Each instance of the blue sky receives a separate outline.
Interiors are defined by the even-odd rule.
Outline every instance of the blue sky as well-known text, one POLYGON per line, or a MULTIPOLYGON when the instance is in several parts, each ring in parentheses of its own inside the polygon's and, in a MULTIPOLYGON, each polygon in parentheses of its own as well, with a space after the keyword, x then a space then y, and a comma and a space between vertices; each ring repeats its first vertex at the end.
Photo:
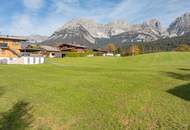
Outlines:
POLYGON ((190 0, 1 0, 0 17, 0 30, 1 34, 18 35, 29 35, 34 34, 49 35, 60 27, 64 25, 64 23, 72 19, 79 18, 89 18, 94 19, 98 22, 103 23, 107 23, 113 20, 126 20, 132 24, 137 23, 141 23, 146 20, 154 18, 159 19, 164 26, 166 27, 177 17, 181 15, 186 12, 190 12, 190 0))

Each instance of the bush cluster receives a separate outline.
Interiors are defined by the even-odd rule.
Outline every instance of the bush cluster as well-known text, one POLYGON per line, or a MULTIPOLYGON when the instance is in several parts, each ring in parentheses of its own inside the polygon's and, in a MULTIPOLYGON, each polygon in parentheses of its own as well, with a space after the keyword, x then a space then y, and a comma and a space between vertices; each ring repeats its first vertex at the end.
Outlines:
POLYGON ((66 58, 67 57, 85 57, 89 55, 93 55, 95 53, 92 51, 87 51, 85 52, 64 52, 66 58))

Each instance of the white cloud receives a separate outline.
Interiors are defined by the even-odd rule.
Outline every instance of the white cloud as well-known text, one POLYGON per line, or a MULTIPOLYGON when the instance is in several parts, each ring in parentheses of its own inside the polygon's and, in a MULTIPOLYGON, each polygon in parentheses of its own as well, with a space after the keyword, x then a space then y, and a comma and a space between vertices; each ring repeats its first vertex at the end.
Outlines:
POLYGON ((131 23, 136 23, 136 22, 140 23, 151 18, 157 18, 161 20, 167 26, 175 17, 179 16, 185 12, 185 11, 190 10, 190 3, 188 4, 187 0, 180 1, 178 0, 158 0, 154 1, 150 0, 134 0, 121 0, 117 4, 110 0, 89 0, 81 3, 81 0, 48 0, 49 3, 47 3, 47 0, 22 0, 25 7, 24 12, 15 15, 11 21, 11 26, 6 25, 6 29, 0 29, 3 30, 10 30, 9 33, 16 35, 23 35, 36 34, 49 35, 58 28, 64 25, 65 22, 76 18, 90 18, 94 19, 99 22, 104 22, 104 23, 108 22, 112 20, 122 19, 126 19, 131 23), (39 12, 43 12, 44 15, 38 14, 39 12))
MULTIPOLYGON (((110 12, 108 8, 106 7, 103 8, 99 7, 94 8, 94 2, 97 2, 97 0, 89 0, 86 6, 90 9, 83 8, 80 4, 81 4, 79 0, 49 0, 50 4, 50 7, 48 7, 51 11, 46 12, 46 16, 45 17, 41 17, 36 15, 38 12, 40 8, 44 6, 45 0, 23 0, 25 7, 24 13, 17 14, 13 17, 11 21, 11 25, 6 27, 6 29, 10 31, 7 32, 12 35, 26 35, 35 34, 50 35, 56 30, 60 27, 62 27, 66 21, 77 18, 90 18, 95 19, 98 21, 104 19, 105 19, 105 15, 107 15, 109 11, 110 12), (33 13, 35 10, 35 14, 33 13)), ((99 3, 102 0, 98 0, 99 3)))
POLYGON ((16 35, 23 35, 29 33, 30 30, 31 32, 34 28, 33 29, 33 24, 30 16, 25 14, 22 15, 14 16, 12 20, 13 21, 15 21, 11 23, 10 29, 10 33, 16 35))
POLYGON ((44 2, 44 0, 23 0, 24 5, 27 9, 31 11, 35 11, 39 9, 43 6, 44 2))
POLYGON ((52 13, 65 15, 70 16, 76 15, 77 12, 80 16, 82 10, 84 9, 80 8, 80 1, 78 0, 51 0, 52 4, 54 8, 54 12, 50 12, 52 13))
POLYGON ((0 29, 3 31, 6 30, 6 31, 9 30, 8 34, 9 33, 11 35, 21 35, 19 36, 26 35, 31 35, 35 34, 44 35, 50 36, 52 33, 63 25, 65 20, 64 17, 58 17, 52 14, 47 17, 43 19, 43 17, 41 20, 37 19, 31 15, 27 13, 19 15, 17 15, 13 17, 11 21, 12 21, 10 25, 3 28, 5 30, 0 29))
POLYGON ((190 10, 190 4, 189 0, 140 0, 122 0, 122 2, 118 3, 108 16, 111 20, 116 19, 129 19, 127 20, 131 23, 141 23, 146 20, 153 18, 157 18, 158 19, 162 22, 164 26, 168 26, 175 18, 181 15, 187 11, 190 10))

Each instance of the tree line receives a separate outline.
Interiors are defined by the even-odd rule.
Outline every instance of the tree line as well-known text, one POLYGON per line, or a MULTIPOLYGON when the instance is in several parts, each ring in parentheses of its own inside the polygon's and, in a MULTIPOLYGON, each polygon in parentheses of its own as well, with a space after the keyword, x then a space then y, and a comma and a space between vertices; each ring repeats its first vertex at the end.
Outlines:
POLYGON ((123 55, 124 56, 136 55, 140 54, 153 53, 160 52, 177 51, 190 51, 190 34, 188 35, 181 36, 179 37, 167 38, 154 41, 150 42, 142 42, 130 43, 126 43, 119 47, 117 43, 109 43, 103 48, 106 50, 113 53, 118 53, 123 55))

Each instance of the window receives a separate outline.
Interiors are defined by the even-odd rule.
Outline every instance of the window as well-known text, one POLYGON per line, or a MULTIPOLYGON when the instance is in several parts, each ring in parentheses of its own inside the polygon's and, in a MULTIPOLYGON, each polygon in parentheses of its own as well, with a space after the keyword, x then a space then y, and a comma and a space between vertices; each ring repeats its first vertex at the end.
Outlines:
POLYGON ((8 48, 8 43, 0 43, 0 48, 4 49, 2 48, 8 48))

